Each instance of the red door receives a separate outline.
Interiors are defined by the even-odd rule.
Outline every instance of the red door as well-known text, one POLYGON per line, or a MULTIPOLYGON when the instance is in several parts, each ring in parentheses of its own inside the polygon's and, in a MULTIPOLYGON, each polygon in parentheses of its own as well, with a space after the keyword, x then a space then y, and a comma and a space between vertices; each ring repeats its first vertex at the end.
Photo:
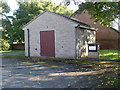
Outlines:
POLYGON ((41 56, 55 57, 55 40, 54 31, 52 30, 50 31, 40 31, 40 46, 41 54, 40 52, 41 56))

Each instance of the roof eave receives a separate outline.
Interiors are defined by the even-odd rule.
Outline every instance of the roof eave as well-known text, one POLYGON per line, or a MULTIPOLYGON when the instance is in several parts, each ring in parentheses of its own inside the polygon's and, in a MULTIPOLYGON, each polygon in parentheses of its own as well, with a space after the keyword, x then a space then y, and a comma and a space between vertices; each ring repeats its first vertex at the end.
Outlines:
POLYGON ((77 27, 89 30, 93 31, 97 31, 98 29, 94 27, 89 27, 83 26, 79 24, 75 27, 77 28, 77 27))

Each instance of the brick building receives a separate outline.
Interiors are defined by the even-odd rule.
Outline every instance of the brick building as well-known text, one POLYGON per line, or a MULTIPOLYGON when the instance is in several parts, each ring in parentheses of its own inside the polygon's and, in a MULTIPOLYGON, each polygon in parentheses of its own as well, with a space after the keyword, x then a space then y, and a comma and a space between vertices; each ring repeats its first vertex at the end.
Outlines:
POLYGON ((79 14, 78 15, 76 11, 71 17, 76 19, 80 21, 81 22, 88 24, 94 27, 98 28, 98 30, 96 32, 96 42, 100 44, 100 49, 120 49, 120 31, 115 29, 111 27, 102 26, 101 24, 97 23, 95 25, 94 20, 96 19, 91 19, 91 17, 86 10, 84 11, 83 12, 79 14))

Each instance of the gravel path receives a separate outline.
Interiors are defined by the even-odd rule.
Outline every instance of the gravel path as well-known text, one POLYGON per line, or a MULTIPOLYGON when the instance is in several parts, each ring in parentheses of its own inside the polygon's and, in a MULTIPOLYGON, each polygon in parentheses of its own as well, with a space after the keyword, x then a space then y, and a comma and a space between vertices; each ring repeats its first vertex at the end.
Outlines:
POLYGON ((31 60, 7 58, 2 58, 2 64, 0 70, 2 70, 2 88, 77 88, 92 87, 94 84, 98 82, 96 74, 90 70, 83 69, 71 64, 67 64, 62 62, 57 62, 49 61, 45 60, 37 62, 36 63, 31 61, 31 60))

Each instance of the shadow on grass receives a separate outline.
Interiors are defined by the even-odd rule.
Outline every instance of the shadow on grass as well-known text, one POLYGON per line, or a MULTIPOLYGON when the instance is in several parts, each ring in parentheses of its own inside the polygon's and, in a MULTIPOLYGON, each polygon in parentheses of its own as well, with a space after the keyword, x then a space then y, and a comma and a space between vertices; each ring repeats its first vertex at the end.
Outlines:
POLYGON ((103 59, 116 60, 120 60, 120 50, 100 50, 100 58, 103 59))

